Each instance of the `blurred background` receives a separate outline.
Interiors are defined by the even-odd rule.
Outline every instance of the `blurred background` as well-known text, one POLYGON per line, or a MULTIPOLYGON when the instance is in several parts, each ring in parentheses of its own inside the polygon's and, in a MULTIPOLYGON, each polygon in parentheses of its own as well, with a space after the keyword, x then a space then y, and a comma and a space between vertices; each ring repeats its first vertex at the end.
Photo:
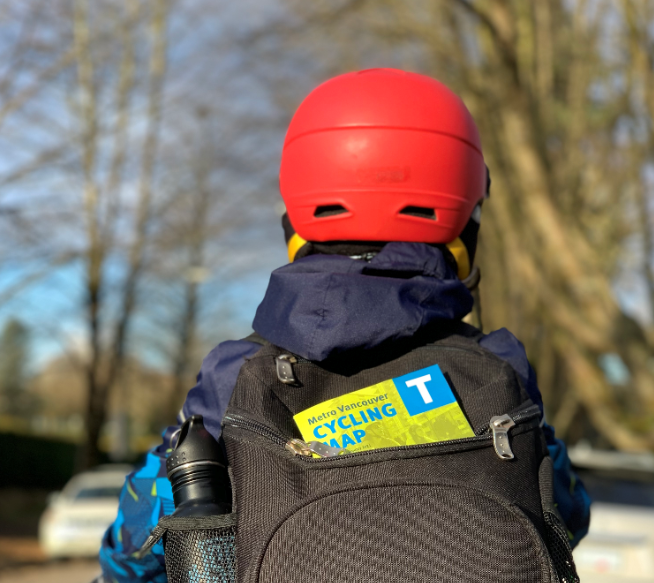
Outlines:
MULTIPOLYGON (((588 449, 627 452, 645 469, 643 505, 654 504, 654 425, 654 3, 646 0, 324 0, 0 0, 0 525, 0 580, 8 581, 19 565, 42 563, 48 555, 36 542, 37 524, 45 507, 76 472, 111 462, 136 462, 174 419, 206 353, 221 340, 246 336, 271 270, 287 262, 280 221, 284 209, 277 191, 277 173, 285 128, 302 98, 320 82, 339 73, 373 67, 395 67, 428 74, 446 83, 462 97, 478 123, 493 185, 482 223, 480 250, 482 318, 485 332, 505 325, 523 341, 538 375, 549 421, 567 442, 588 449)), ((654 543, 643 561, 654 571, 654 543)), ((625 554, 602 565, 626 565, 625 554)))

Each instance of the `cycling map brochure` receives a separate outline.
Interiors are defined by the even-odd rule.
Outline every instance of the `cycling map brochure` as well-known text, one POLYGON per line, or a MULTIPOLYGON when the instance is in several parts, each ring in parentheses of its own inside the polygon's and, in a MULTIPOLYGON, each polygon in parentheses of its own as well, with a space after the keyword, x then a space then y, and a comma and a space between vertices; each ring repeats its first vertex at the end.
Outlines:
POLYGON ((295 415, 294 419, 305 441, 318 441, 334 447, 346 449, 348 453, 391 447, 416 445, 474 437, 474 433, 439 366, 433 365, 426 368, 364 388, 318 404, 295 415))

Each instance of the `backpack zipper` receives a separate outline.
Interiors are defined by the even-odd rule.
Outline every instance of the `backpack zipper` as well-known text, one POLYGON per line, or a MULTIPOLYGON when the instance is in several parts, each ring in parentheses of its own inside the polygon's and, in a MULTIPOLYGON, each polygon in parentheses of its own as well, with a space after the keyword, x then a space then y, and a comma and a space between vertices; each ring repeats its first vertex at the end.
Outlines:
POLYGON ((295 355, 288 353, 280 354, 275 358, 277 378, 283 383, 290 385, 297 385, 298 383, 294 373, 293 364, 311 362, 310 360, 297 357, 295 355))
MULTIPOLYGON (((314 362, 308 359, 297 356, 291 353, 284 353, 275 357, 276 369, 278 380, 285 384, 293 385, 297 385, 298 381, 293 368, 294 364, 310 363, 315 364, 314 362)), ((472 352, 471 350, 463 347, 447 345, 448 344, 434 345, 430 344, 418 347, 418 349, 427 348, 435 348, 447 350, 467 352, 472 352)))
POLYGON ((513 413, 491 418, 489 425, 482 433, 474 437, 431 443, 415 445, 390 447, 349 453, 344 449, 335 448, 318 441, 306 442, 296 438, 288 439, 267 425, 244 416, 233 413, 225 415, 224 424, 250 431, 284 448, 293 454, 314 462, 330 459, 346 454, 350 456, 361 456, 373 453, 406 449, 419 449, 441 445, 492 440, 496 454, 501 460, 509 460, 515 458, 509 440, 509 430, 514 427, 530 421, 540 415, 540 408, 536 405, 532 404, 517 410, 513 413), (312 454, 317 454, 319 458, 314 458, 312 454))
POLYGON ((492 432, 495 451, 500 458, 508 460, 515 458, 511 449, 508 432, 514 426, 519 425, 536 417, 540 416, 540 408, 535 404, 530 405, 519 409, 510 415, 495 416, 490 420, 489 427, 485 432, 489 430, 492 432))
POLYGON ((514 455, 510 445, 509 435, 508 431, 516 425, 515 421, 508 415, 493 416, 490 421, 490 428, 492 433, 494 449, 499 458, 505 460, 513 459, 514 455))
POLYGON ((313 441, 308 443, 296 438, 287 439, 268 426, 259 422, 240 415, 228 414, 224 418, 224 423, 240 428, 245 429, 265 438, 286 449, 295 455, 311 456, 315 453, 321 457, 332 457, 345 452, 345 450, 332 447, 321 442, 313 441))

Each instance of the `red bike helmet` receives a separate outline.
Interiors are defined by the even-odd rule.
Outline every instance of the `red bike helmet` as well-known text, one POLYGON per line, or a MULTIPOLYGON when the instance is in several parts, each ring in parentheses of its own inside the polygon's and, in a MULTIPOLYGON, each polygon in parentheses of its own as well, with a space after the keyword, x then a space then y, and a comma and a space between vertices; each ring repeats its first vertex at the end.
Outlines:
POLYGON ((457 239, 486 191, 486 172, 478 131, 472 117, 459 97, 441 83, 427 76, 394 69, 371 69, 338 76, 318 86, 300 105, 291 122, 285 139, 280 170, 280 187, 290 221, 298 236, 305 241, 398 241, 436 243, 449 243, 457 239))

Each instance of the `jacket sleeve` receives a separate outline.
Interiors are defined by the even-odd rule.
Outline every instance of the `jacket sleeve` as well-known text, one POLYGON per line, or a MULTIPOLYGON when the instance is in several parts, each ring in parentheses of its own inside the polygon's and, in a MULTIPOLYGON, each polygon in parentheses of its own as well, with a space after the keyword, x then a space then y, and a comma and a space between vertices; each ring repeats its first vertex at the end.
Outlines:
MULTIPOLYGON (((543 422, 543 430, 554 468, 554 499, 560 514, 566 525, 571 546, 574 548, 587 533, 590 519, 590 498, 582 482, 572 469, 565 444, 555 437, 554 428, 543 422)), ((543 404, 541 395, 537 385, 535 373, 528 360, 523 344, 506 329, 502 328, 483 337, 479 342, 481 346, 489 350, 510 364, 514 369, 522 381, 526 391, 534 403, 539 405, 544 420, 543 404)))
POLYGON ((195 386, 190 390, 178 418, 179 425, 169 427, 164 431, 162 444, 150 451, 142 467, 128 475, 120 496, 117 518, 105 533, 100 551, 99 558, 105 580, 112 583, 167 583, 162 542, 157 543, 147 555, 137 560, 135 555, 161 517, 172 513, 174 509, 172 490, 166 474, 165 460, 175 442, 177 431, 185 419, 194 414, 203 414, 205 426, 216 439, 220 438, 221 422, 241 368, 246 359, 260 349, 260 345, 246 341, 228 341, 219 345, 205 358, 195 386))
POLYGON ((112 583, 142 582, 147 583, 167 583, 163 556, 163 546, 161 542, 157 543, 150 553, 139 559, 134 556, 162 515, 171 514, 174 510, 171 486, 166 476, 165 458, 170 442, 170 438, 176 430, 177 426, 172 426, 165 431, 162 445, 148 452, 144 466, 128 475, 120 496, 119 507, 117 518, 105 533, 99 555, 99 560, 105 579, 112 583))
POLYGON ((548 446, 549 453, 553 461, 554 473, 554 499, 560 514, 566 524, 571 545, 573 549, 588 532, 590 517, 590 510, 591 500, 582 482, 572 469, 564 442, 555 437, 554 428, 544 423, 543 429, 548 446))

